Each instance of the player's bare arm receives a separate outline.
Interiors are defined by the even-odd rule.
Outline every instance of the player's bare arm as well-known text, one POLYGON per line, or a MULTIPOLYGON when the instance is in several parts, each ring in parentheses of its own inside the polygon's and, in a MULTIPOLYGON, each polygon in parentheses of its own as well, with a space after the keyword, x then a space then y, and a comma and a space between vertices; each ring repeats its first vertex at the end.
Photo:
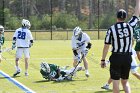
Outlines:
POLYGON ((103 50, 101 62, 101 67, 104 68, 105 66, 105 59, 109 49, 109 44, 105 44, 103 50))

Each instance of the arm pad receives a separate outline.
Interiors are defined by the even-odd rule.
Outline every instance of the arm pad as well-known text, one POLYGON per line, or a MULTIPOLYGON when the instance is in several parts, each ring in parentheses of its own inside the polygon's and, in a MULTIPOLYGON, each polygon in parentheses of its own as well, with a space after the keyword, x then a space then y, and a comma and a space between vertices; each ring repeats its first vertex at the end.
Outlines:
POLYGON ((90 42, 89 42, 87 46, 85 47, 89 49, 90 49, 92 45, 90 42))
POLYGON ((73 53, 76 57, 78 54, 76 50, 73 50, 73 53))

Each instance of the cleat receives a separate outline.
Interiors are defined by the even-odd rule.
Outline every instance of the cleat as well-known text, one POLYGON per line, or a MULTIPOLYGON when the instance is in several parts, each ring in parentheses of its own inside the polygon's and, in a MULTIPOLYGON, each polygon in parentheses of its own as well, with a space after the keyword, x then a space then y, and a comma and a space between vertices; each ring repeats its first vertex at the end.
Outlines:
POLYGON ((85 74, 87 78, 88 76, 89 78, 89 72, 87 70, 85 74))
POLYGON ((89 74, 85 74, 87 78, 88 76, 89 78, 89 74))
POLYGON ((25 71, 25 76, 29 76, 30 75, 26 72, 25 71))
POLYGON ((16 75, 20 74, 20 71, 16 71, 13 75, 13 77, 18 76, 16 75))
POLYGON ((103 88, 101 89, 109 90, 109 86, 110 85, 106 84, 100 88, 103 88))

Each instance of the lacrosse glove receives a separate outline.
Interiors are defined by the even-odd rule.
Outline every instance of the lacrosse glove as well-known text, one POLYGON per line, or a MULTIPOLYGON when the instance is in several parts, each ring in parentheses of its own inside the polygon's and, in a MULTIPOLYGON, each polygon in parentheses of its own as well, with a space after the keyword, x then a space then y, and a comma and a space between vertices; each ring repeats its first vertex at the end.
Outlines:
POLYGON ((29 49, 32 45, 33 47, 33 40, 30 40, 29 49))
POLYGON ((30 43, 29 46, 30 49, 33 45, 33 43, 30 43))
POLYGON ((12 50, 16 48, 16 44, 12 44, 12 50))
POLYGON ((90 49, 92 45, 90 42, 89 42, 87 46, 85 47, 88 49, 90 49))
POLYGON ((63 77, 61 76, 63 75, 59 76, 60 77, 55 80, 58 82, 63 81, 65 77, 63 77))

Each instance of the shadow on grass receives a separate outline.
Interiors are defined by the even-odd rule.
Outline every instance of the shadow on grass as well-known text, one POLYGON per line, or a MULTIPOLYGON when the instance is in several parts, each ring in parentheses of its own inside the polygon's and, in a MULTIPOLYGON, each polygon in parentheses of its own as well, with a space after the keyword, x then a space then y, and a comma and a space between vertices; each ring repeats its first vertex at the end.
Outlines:
POLYGON ((82 79, 84 80, 67 80, 59 81, 55 81, 43 80, 36 81, 33 83, 43 83, 47 82, 58 83, 60 83, 70 82, 79 81, 87 81, 87 79, 82 79))
POLYGON ((12 77, 0 77, 0 79, 4 79, 11 78, 17 78, 21 76, 14 76, 16 77, 10 76, 12 77))
POLYGON ((48 80, 40 80, 38 81, 33 82, 35 83, 40 83, 51 82, 48 80))
MULTIPOLYGON (((97 91, 93 93, 112 93, 114 91, 110 89, 109 90, 97 91)), ((123 91, 125 90, 121 90, 119 91, 123 91)))
POLYGON ((110 90, 105 90, 107 91, 97 91, 93 93, 106 93, 111 92, 112 93, 114 91, 110 90))

